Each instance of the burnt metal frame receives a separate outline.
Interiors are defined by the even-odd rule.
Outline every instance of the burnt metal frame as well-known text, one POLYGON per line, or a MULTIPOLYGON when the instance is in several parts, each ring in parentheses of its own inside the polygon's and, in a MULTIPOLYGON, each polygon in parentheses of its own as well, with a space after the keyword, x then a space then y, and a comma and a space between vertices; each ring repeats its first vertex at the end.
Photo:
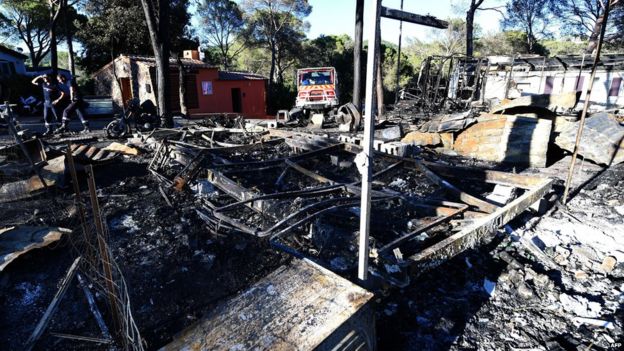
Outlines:
MULTIPOLYGON (((520 175, 496 171, 439 165, 434 163, 377 153, 376 156, 398 161, 374 175, 379 175, 402 167, 422 170, 427 177, 458 197, 464 203, 440 202, 426 200, 415 205, 438 209, 442 213, 440 217, 381 247, 377 252, 380 256, 388 256, 392 251, 415 236, 432 227, 446 222, 467 211, 470 204, 481 211, 481 215, 473 224, 412 256, 407 261, 417 271, 432 268, 466 249, 477 245, 482 240, 544 196, 551 188, 552 180, 534 176, 520 175), (493 184, 504 184, 526 190, 525 194, 506 206, 500 207, 461 191, 443 177, 468 179, 493 184)), ((359 181, 349 184, 338 183, 315 173, 296 163, 301 160, 333 151, 343 149, 355 154, 362 150, 360 146, 349 144, 339 144, 292 157, 265 161, 226 165, 218 165, 208 169, 208 181, 239 201, 216 209, 212 212, 226 223, 235 227, 241 224, 219 212, 241 205, 245 205, 262 214, 270 208, 272 199, 281 198, 288 196, 303 196, 321 191, 332 191, 336 189, 344 189, 357 196, 340 199, 348 202, 343 206, 353 206, 352 201, 360 199, 359 181), (295 170, 327 185, 309 190, 258 195, 239 185, 225 174, 222 170, 234 170, 240 167, 243 171, 251 165, 252 169, 282 167, 295 170)), ((275 240, 287 233, 293 228, 309 221, 321 212, 333 210, 336 206, 326 207, 278 231, 288 220, 306 214, 308 210, 323 207, 316 204, 283 219, 269 230, 260 232, 252 228, 247 228, 243 232, 261 237, 270 237, 273 246, 300 257, 301 253, 275 240)), ((378 191, 372 191, 373 202, 391 194, 378 191)))
MULTIPOLYGON (((458 232, 436 243, 409 257, 406 262, 416 273, 435 267, 450 258, 488 238, 499 228, 540 199, 549 191, 553 183, 551 179, 536 176, 515 174, 483 169, 450 166, 375 152, 375 156, 394 161, 386 168, 373 174, 373 178, 402 169, 416 169, 422 171, 428 179, 436 183, 460 199, 462 203, 427 198, 421 199, 408 198, 396 192, 371 191, 372 200, 385 200, 391 196, 407 201, 412 205, 436 210, 441 216, 378 249, 377 254, 382 257, 388 257, 393 250, 423 231, 468 212, 469 205, 476 208, 476 220, 458 232), (509 204, 501 207, 464 192, 447 180, 455 178, 511 186, 525 190, 524 194, 509 204)), ((310 206, 286 218, 278 219, 278 223, 264 233, 256 229, 243 226, 223 213, 237 206, 245 205, 257 212, 266 214, 276 199, 298 196, 314 196, 324 192, 345 190, 355 196, 345 197, 335 202, 345 201, 344 206, 355 206, 354 202, 361 200, 361 182, 339 183, 315 173, 301 166, 297 162, 341 149, 356 155, 363 147, 352 144, 335 144, 290 157, 261 161, 211 165, 206 171, 208 181, 238 202, 219 207, 207 203, 207 209, 212 216, 198 210, 199 215, 215 228, 221 227, 237 232, 269 238, 271 246, 299 257, 305 257, 302 253, 276 240, 292 229, 314 218, 318 213, 308 214, 309 210, 318 209, 321 205, 310 206), (255 172, 279 167, 295 170, 324 184, 315 188, 258 195, 243 187, 228 177, 229 173, 255 172), (298 217, 302 217, 295 223, 284 227, 285 223, 298 217)), ((309 144, 301 143, 305 150, 319 144, 331 144, 331 140, 304 133, 272 130, 271 135, 280 137, 288 141, 291 136, 315 141, 309 144)), ((161 145, 150 165, 159 163, 159 154, 166 145, 161 145)), ((320 211, 329 211, 336 208, 331 202, 326 204, 320 211)), ((211 153, 210 149, 201 147, 196 150, 202 153, 211 153)), ((383 277, 394 284, 403 284, 390 277, 383 277)), ((369 272, 377 276, 384 276, 370 267, 369 272)))

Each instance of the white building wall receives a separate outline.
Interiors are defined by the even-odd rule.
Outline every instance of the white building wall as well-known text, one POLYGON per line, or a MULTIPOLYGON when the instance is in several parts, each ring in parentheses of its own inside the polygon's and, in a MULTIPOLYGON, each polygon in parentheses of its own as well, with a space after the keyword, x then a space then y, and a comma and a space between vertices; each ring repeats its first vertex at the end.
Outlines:
MULTIPOLYGON (((508 98, 514 98, 522 96, 548 93, 548 84, 552 87, 549 93, 554 94, 576 91, 577 79, 583 84, 577 88, 582 92, 578 105, 574 109, 582 109, 586 96, 586 91, 589 85, 590 74, 589 69, 579 73, 579 70, 559 71, 544 71, 543 76, 541 71, 514 71, 510 84, 511 88, 508 94, 508 98)), ((590 108, 595 111, 620 107, 624 107, 624 71, 608 71, 602 70, 597 72, 591 96, 591 103, 590 108), (617 89, 614 96, 608 96, 614 82, 617 89), (619 79, 619 88, 616 84, 619 79)), ((486 99, 498 98, 502 100, 505 96, 505 89, 509 76, 509 72, 501 72, 497 71, 489 73, 484 94, 486 99)))

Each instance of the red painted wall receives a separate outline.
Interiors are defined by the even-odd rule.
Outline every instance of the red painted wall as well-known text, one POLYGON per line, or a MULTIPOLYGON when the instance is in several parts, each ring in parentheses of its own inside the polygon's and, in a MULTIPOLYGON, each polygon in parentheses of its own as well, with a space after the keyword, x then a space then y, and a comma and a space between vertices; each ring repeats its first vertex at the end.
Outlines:
POLYGON ((196 76, 196 83, 198 94, 199 107, 196 109, 189 109, 189 114, 222 113, 233 113, 232 94, 231 88, 239 88, 241 91, 241 104, 242 110, 241 114, 250 118, 266 118, 266 89, 264 80, 218 80, 218 69, 214 68, 200 68, 196 76), (202 88, 202 81, 207 81, 212 82, 212 95, 203 95, 202 88))

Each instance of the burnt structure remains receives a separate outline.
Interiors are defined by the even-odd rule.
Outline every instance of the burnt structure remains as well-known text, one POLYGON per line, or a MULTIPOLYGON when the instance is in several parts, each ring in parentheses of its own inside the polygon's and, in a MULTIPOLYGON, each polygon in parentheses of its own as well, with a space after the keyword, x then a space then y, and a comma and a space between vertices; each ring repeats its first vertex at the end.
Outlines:
POLYGON ((385 7, 377 0, 372 19, 364 109, 361 96, 326 115, 316 113, 301 119, 282 109, 274 119, 247 119, 235 113, 213 114, 204 118, 175 118, 174 128, 124 129, 123 138, 114 138, 99 127, 86 134, 62 133, 45 138, 33 124, 22 123, 10 104, 0 105, 0 329, 0 337, 6 349, 241 350, 411 350, 520 349, 543 350, 617 349, 622 343, 624 278, 624 128, 620 55, 613 55, 578 57, 501 57, 433 56, 426 59, 410 84, 399 91, 397 103, 380 108, 374 96, 380 17, 443 29, 447 22, 385 7))

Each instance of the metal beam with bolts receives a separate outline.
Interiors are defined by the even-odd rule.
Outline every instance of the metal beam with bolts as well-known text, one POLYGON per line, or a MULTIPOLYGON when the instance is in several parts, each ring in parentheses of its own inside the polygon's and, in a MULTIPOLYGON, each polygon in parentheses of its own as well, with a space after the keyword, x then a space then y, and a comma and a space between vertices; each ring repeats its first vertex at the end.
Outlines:
POLYGON ((371 207, 371 182, 373 170, 373 160, 374 114, 373 105, 376 80, 375 68, 379 59, 380 27, 380 18, 383 17, 426 26, 443 29, 448 27, 448 23, 431 16, 418 15, 403 11, 388 8, 381 6, 382 0, 368 0, 373 4, 368 19, 368 36, 370 44, 367 55, 366 85, 365 92, 365 121, 363 150, 356 159, 362 178, 362 190, 361 194, 358 269, 358 278, 362 281, 367 280, 368 272, 370 219, 371 207))

